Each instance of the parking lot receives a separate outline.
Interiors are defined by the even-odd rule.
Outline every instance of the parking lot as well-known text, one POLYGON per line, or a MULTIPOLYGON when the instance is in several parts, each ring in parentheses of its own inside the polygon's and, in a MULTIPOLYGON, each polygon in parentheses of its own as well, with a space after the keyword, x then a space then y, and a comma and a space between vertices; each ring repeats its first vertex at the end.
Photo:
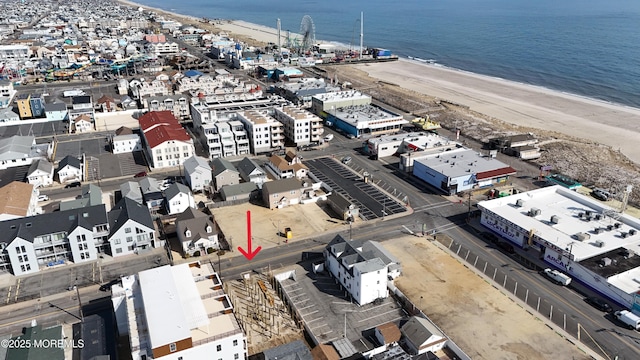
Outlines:
POLYGON ((63 121, 52 121, 48 122, 6 126, 0 127, 0 138, 7 138, 15 135, 26 136, 34 136, 37 138, 47 136, 65 134, 67 133, 67 124, 63 121))
POLYGON ((329 157, 324 157, 305 161, 303 162, 315 176, 320 180, 324 182, 335 191, 341 194, 360 209, 360 216, 365 220, 370 220, 381 217, 401 213, 407 210, 405 207, 374 186, 369 183, 364 183, 362 179, 341 163, 329 157))

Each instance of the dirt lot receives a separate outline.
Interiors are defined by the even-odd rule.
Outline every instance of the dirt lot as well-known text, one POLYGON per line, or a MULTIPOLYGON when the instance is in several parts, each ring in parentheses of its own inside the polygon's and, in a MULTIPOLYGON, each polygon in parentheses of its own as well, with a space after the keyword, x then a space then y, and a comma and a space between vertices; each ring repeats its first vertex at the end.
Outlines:
POLYGON ((287 227, 291 227, 293 234, 292 241, 336 229, 348 230, 348 226, 337 220, 330 217, 318 204, 294 205, 279 209, 270 210, 265 207, 249 204, 212 209, 216 221, 220 226, 227 240, 231 239, 230 243, 235 247, 244 244, 247 236, 246 217, 247 210, 251 211, 253 246, 260 246, 264 248, 275 247, 286 239, 278 234, 287 227))
POLYGON ((425 314, 429 317, 473 359, 589 359, 586 355, 558 335, 541 321, 536 319, 451 256, 430 242, 414 237, 405 237, 392 242, 385 242, 384 247, 401 260, 403 275, 396 280, 396 285, 407 297, 420 306, 425 314))

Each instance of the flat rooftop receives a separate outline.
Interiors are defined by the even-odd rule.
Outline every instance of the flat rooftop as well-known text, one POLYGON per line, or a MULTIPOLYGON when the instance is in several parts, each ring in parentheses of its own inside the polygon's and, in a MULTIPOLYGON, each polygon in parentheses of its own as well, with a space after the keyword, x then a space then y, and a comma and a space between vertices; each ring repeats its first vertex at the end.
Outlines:
MULTIPOLYGON (((423 157, 420 153, 415 153, 415 157, 414 163, 420 163, 431 169, 451 178, 461 177, 467 175, 489 172, 494 170, 507 168, 509 166, 494 158, 487 157, 479 153, 474 150, 462 147, 458 147, 449 151, 433 152, 423 157)), ((452 141, 451 145, 458 145, 452 141)))
POLYGON ((345 296, 346 292, 328 275, 314 273, 311 269, 312 263, 308 261, 287 268, 286 271, 295 271, 296 280, 289 278, 281 282, 285 296, 289 298, 316 340, 320 343, 325 344, 331 343, 347 351, 352 348, 359 352, 367 351, 375 347, 370 338, 363 335, 364 331, 389 322, 393 322, 399 325, 400 321, 408 319, 403 310, 392 297, 362 306, 353 303, 345 296))
POLYGON ((364 129, 369 128, 374 129, 381 128, 383 129, 391 125, 408 124, 409 122, 400 116, 374 105, 357 105, 338 108, 330 111, 335 117, 350 124, 358 129, 364 129))
POLYGON ((319 94, 315 96, 315 97, 324 102, 341 101, 347 100, 352 99, 350 100, 361 99, 371 99, 371 97, 358 91, 354 90, 350 90, 346 91, 341 91, 329 93, 319 94))
POLYGON ((421 131, 423 132, 416 132, 404 133, 389 135, 381 135, 374 137, 368 139, 368 142, 376 145, 407 142, 421 149, 432 148, 449 145, 458 144, 446 137, 437 134, 421 131))
POLYGON ((562 249, 571 249, 571 254, 574 260, 578 262, 598 256, 620 248, 630 249, 635 253, 640 253, 640 220, 625 214, 620 214, 614 209, 599 201, 587 196, 557 185, 492 200, 480 202, 478 206, 512 222, 525 229, 534 229, 536 237, 562 249), (557 216, 557 224, 551 221, 552 216, 557 216), (530 217, 530 210, 538 214, 530 217), (521 206, 516 204, 521 199, 521 206))

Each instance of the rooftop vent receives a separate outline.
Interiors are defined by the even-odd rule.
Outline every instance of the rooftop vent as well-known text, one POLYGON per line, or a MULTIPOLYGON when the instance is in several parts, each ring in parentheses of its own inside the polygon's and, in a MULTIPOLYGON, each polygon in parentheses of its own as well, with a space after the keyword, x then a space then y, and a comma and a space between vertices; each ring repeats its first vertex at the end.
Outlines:
POLYGON ((590 235, 587 233, 579 232, 581 233, 576 233, 574 236, 577 240, 582 241, 590 239, 590 235))
POLYGON ((601 248, 604 246, 604 242, 600 240, 596 241, 595 240, 594 246, 601 248))
POLYGON ((620 232, 620 237, 622 238, 626 238, 628 235, 628 233, 626 232, 620 232))
POLYGON ((551 215, 550 222, 553 224, 558 224, 559 222, 559 217, 555 215, 553 215, 552 217, 551 215))
POLYGON ((612 260, 610 258, 606 257, 601 259, 600 264, 601 267, 605 267, 610 265, 612 264, 612 260))
POLYGON ((516 202, 516 206, 518 207, 522 207, 524 204, 524 200, 522 199, 518 199, 516 202))
POLYGON ((635 252, 629 249, 625 249, 624 252, 624 258, 627 259, 628 259, 636 255, 635 252))
POLYGON ((529 216, 533 217, 537 216, 541 214, 541 210, 537 208, 531 208, 529 211, 529 216))
POLYGON ((630 229, 628 233, 629 233, 630 236, 635 235, 637 232, 638 231, 634 229, 630 229))
POLYGON ((595 228, 593 231, 594 234, 598 234, 602 233, 605 229, 603 228, 597 227, 599 228, 595 228))

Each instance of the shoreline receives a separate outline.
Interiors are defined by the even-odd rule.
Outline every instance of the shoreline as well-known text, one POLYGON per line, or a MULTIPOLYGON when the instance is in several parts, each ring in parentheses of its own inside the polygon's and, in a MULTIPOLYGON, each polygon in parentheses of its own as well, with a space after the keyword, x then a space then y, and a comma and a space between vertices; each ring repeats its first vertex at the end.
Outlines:
MULTIPOLYGON (((430 64, 410 59, 401 58, 395 62, 360 64, 349 65, 366 72, 369 76, 380 81, 392 83, 424 95, 466 106, 471 110, 510 124, 552 131, 602 144, 621 152, 636 164, 640 164, 640 150, 634 144, 640 137, 640 108, 553 89, 538 85, 534 85, 449 67, 439 64, 430 64)), ((277 43, 277 29, 240 20, 221 20, 222 24, 216 24, 215 28, 226 33, 231 37, 246 37, 261 42, 265 45, 269 42, 277 43)), ((116 0, 120 3, 130 6, 141 7, 148 11, 154 11, 177 20, 198 21, 202 19, 139 4, 128 0, 116 0)))

